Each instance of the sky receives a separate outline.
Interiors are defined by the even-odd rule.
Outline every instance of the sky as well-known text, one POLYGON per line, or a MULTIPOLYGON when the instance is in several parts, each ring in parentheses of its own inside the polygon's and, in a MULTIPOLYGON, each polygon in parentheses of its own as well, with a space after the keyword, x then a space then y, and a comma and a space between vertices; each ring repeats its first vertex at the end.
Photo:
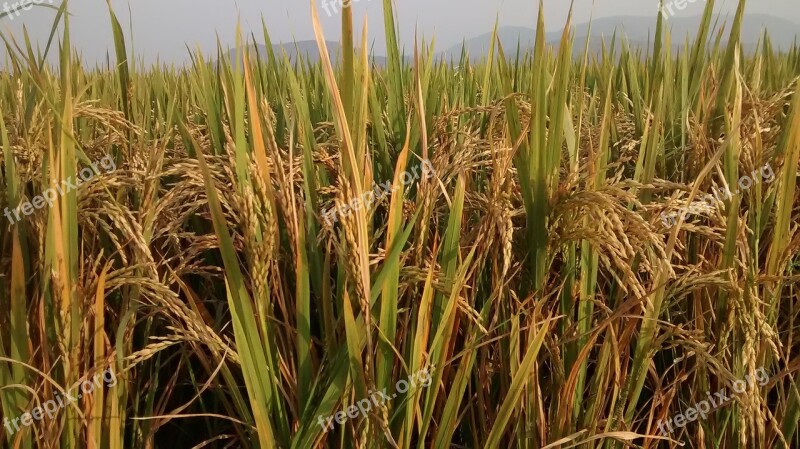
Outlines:
MULTIPOLYGON (((254 33, 258 42, 263 42, 262 18, 274 43, 314 39, 311 23, 311 3, 315 2, 327 40, 338 40, 341 18, 332 5, 342 0, 110 0, 125 32, 127 41, 137 58, 149 64, 158 60, 169 63, 188 61, 188 48, 199 48, 206 54, 214 53, 217 38, 226 47, 235 45, 237 24, 240 20, 244 34, 254 33), (325 13, 324 3, 331 14, 325 13)), ((415 35, 436 38, 436 48, 442 50, 459 43, 464 39, 490 32, 497 16, 501 26, 535 26, 539 0, 394 0, 401 44, 412 49, 415 35)), ((113 55, 113 42, 106 0, 69 0, 71 38, 74 46, 88 62, 104 61, 107 53, 113 55)), ((655 22, 658 0, 574 0, 574 23, 588 22, 592 18, 625 15, 650 17, 655 22)), ((20 10, 20 16, 0 18, 0 34, 23 42, 23 28, 27 30, 33 42, 44 47, 56 12, 42 7, 35 7, 27 11, 20 10)), ((354 21, 359 29, 367 18, 369 42, 376 55, 384 53, 382 0, 354 0, 354 21)), ((749 0, 746 12, 773 15, 800 24, 800 0, 749 0)), ((570 3, 566 0, 543 0, 547 31, 561 30, 565 22, 570 3)), ((677 16, 693 16, 702 14, 706 0, 666 0, 677 3, 686 2, 683 10, 674 9, 677 16)), ((717 0, 717 10, 731 13, 736 8, 737 0, 717 0)), ((19 0, 0 0, 0 11, 11 6, 19 0)), ((5 58, 5 48, 0 48, 0 66, 5 58)), ((37 0, 56 5, 62 0, 37 0)))

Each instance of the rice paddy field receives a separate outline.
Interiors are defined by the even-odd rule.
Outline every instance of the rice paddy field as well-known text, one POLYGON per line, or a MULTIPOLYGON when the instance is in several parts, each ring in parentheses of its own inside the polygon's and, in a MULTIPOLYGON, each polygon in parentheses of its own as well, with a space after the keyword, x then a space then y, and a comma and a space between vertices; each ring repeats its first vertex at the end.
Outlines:
POLYGON ((719 23, 709 0, 696 39, 673 36, 661 17, 649 48, 630 48, 619 34, 598 54, 566 28, 559 45, 546 45, 541 6, 535 47, 529 52, 494 44, 488 58, 434 59, 435 46, 422 38, 414 48, 400 48, 391 0, 383 0, 384 23, 360 23, 348 7, 342 11, 342 54, 328 55, 317 17, 311 18, 323 58, 319 61, 251 50, 253 41, 270 43, 269 34, 240 38, 238 57, 194 52, 188 67, 134 64, 119 22, 109 6, 116 51, 109 65, 88 69, 70 43, 69 18, 61 6, 47 47, 36 48, 22 36, 1 35, 11 55, 0 77, 0 274, 0 448, 173 448, 437 448, 798 448, 800 344, 800 81, 800 47, 778 51, 765 33, 755 54, 742 52, 739 36, 745 3, 719 23), (370 63, 366 27, 384 33, 389 50, 386 67, 370 63))

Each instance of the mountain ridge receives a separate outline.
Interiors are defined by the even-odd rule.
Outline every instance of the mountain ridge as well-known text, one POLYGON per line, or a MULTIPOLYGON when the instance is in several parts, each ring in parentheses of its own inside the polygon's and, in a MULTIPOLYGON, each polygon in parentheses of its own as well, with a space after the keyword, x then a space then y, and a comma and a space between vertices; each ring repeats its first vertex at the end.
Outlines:
MULTIPOLYGON (((589 47, 597 49, 600 45, 598 40, 602 37, 610 39, 615 31, 621 32, 629 42, 647 43, 653 41, 656 24, 655 18, 643 16, 614 16, 595 19, 590 23, 577 24, 572 27, 577 51, 582 52, 586 36, 593 36, 589 47)), ((800 26, 786 19, 764 14, 745 14, 742 26, 741 38, 744 48, 754 48, 763 35, 763 30, 768 28, 771 41, 776 48, 783 49, 788 48, 800 33, 800 26)), ((515 26, 506 26, 498 28, 498 37, 504 48, 515 48, 518 41, 522 49, 532 48, 536 32, 535 28, 515 26)), ((674 46, 681 47, 687 32, 692 38, 701 25, 702 16, 688 16, 686 17, 672 17, 665 21, 666 27, 670 29, 674 46)), ((454 45, 441 52, 451 59, 459 57, 464 46, 472 57, 482 57, 487 55, 492 32, 488 32, 454 45)), ((545 33, 547 42, 552 43, 560 40, 563 29, 545 33)), ((726 23, 726 16, 716 15, 711 22, 717 30, 726 23)))
MULTIPOLYGON (((572 27, 574 39, 574 54, 582 54, 587 36, 590 36, 589 44, 590 52, 599 52, 605 39, 606 45, 615 32, 620 36, 624 36, 631 46, 643 48, 651 45, 655 34, 656 19, 648 16, 628 16, 621 15, 595 19, 591 22, 577 24, 572 27)), ((768 30, 771 42, 776 49, 783 50, 791 46, 800 34, 800 25, 786 19, 764 14, 749 14, 744 17, 741 35, 742 46, 747 51, 753 51, 763 36, 763 31, 768 30)), ((487 56, 492 34, 491 31, 462 41, 436 53, 436 57, 458 61, 464 48, 473 60, 487 56)), ((519 43, 521 53, 532 49, 536 33, 535 28, 520 26, 503 26, 498 28, 497 35, 507 54, 516 50, 519 43)), ((673 51, 680 50, 687 35, 694 39, 693 32, 700 28, 702 16, 688 16, 686 17, 671 17, 664 21, 672 34, 673 51)), ((281 57, 284 51, 291 61, 297 61, 297 55, 303 55, 310 61, 318 61, 320 57, 318 48, 315 40, 302 40, 289 43, 279 43, 271 46, 277 57, 281 57)), ((712 25, 717 31, 723 26, 728 30, 731 17, 726 15, 717 15, 712 18, 712 25)), ((558 44, 564 28, 544 33, 549 44, 558 44)), ((333 41, 326 41, 330 56, 335 57, 341 50, 340 43, 333 41)), ((370 54, 373 63, 383 66, 387 60, 385 55, 370 54)), ((251 51, 256 49, 263 56, 268 50, 264 44, 256 44, 255 48, 251 45, 251 51)), ((232 49, 227 53, 231 61, 236 61, 236 49, 232 49)))

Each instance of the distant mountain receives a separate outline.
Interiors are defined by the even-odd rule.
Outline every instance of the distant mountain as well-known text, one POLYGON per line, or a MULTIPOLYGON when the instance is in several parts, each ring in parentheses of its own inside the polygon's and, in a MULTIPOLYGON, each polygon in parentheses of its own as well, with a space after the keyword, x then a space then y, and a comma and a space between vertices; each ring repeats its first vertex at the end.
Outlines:
MULTIPOLYGON (((590 50, 594 52, 600 50, 602 37, 609 44, 615 31, 619 37, 624 36, 631 45, 645 47, 654 40, 656 21, 656 17, 616 16, 605 18, 594 19, 590 28, 588 23, 574 25, 573 30, 576 37, 574 45, 576 54, 582 52, 587 36, 591 31, 590 50)), ((750 14, 745 16, 742 26, 742 42, 745 49, 753 50, 763 35, 763 31, 767 30, 774 46, 780 49, 785 49, 791 46, 800 32, 800 26, 787 20, 767 15, 750 14)), ((503 27, 498 29, 498 37, 507 55, 515 53, 518 45, 522 51, 529 51, 534 45, 536 29, 521 27, 503 27)), ((671 31, 673 49, 681 48, 687 35, 694 38, 701 24, 702 16, 692 17, 673 17, 665 21, 666 25, 671 31)), ((487 56, 492 33, 490 32, 462 42, 472 60, 487 56)), ((449 59, 458 59, 462 51, 462 44, 457 44, 441 53, 449 59)), ((732 23, 732 17, 720 17, 712 18, 712 25, 716 25, 718 30, 726 21, 726 33, 732 23)), ((558 43, 561 37, 562 30, 545 33, 547 42, 553 44, 558 43)))
MULTIPOLYGON (((291 61, 296 61, 299 54, 305 59, 314 62, 318 61, 320 57, 319 49, 315 40, 305 40, 284 44, 282 43, 273 45, 272 48, 276 58, 282 58, 285 53, 291 61)), ((250 55, 251 57, 257 52, 262 59, 266 60, 268 56, 268 50, 266 45, 259 44, 249 46, 250 55)), ((337 42, 326 41, 328 51, 332 58, 336 58, 340 50, 340 46, 337 42)), ((235 62, 237 57, 237 49, 233 48, 228 51, 228 56, 231 62, 235 62)))
MULTIPOLYGON (((297 61, 298 55, 301 55, 305 61, 315 63, 319 61, 321 56, 316 40, 306 40, 292 43, 280 44, 273 45, 272 48, 276 58, 282 58, 285 52, 291 62, 297 61)), ((330 41, 326 41, 327 50, 332 60, 336 61, 341 53, 341 47, 339 43, 330 41)), ((255 47, 251 45, 250 48, 251 56, 256 50, 262 59, 266 60, 268 53, 267 46, 258 43, 255 47)), ((381 66, 385 66, 387 62, 386 56, 371 55, 372 62, 377 65, 381 66)), ((237 57, 237 51, 235 48, 228 51, 228 56, 231 62, 235 62, 237 57)))
MULTIPOLYGON (((586 23, 573 26, 574 43, 573 54, 582 55, 587 36, 591 36, 589 46, 591 54, 599 52, 604 42, 609 46, 613 35, 617 33, 617 48, 621 47, 621 37, 625 37, 629 45, 647 50, 652 48, 656 22, 655 17, 617 16, 592 20, 591 27, 586 23)), ((791 46, 800 33, 800 26, 785 19, 767 15, 750 14, 745 16, 742 26, 742 42, 744 50, 753 52, 766 29, 775 48, 786 49, 791 46)), ((517 52, 518 44, 521 52, 528 52, 534 47, 535 29, 524 27, 500 27, 497 34, 507 56, 511 57, 517 52)), ((488 54, 491 37, 491 32, 466 40, 438 53, 436 57, 458 61, 464 47, 472 60, 480 59, 488 54)), ((694 37, 700 27, 702 16, 688 17, 672 17, 665 21, 671 32, 674 52, 681 49, 687 36, 694 37)), ((320 54, 315 40, 305 40, 292 43, 282 43, 273 45, 274 54, 280 58, 285 52, 291 61, 296 61, 299 54, 312 64, 320 60, 320 54)), ((733 19, 725 16, 718 16, 711 20, 717 30, 725 24, 724 42, 733 19)), ((546 39, 549 44, 558 45, 563 30, 546 32, 546 39)), ((339 43, 328 41, 327 47, 332 59, 337 60, 341 50, 339 43)), ((371 55, 373 63, 380 66, 386 66, 387 58, 381 55, 371 55)), ((265 45, 250 46, 250 52, 258 51, 262 58, 268 53, 265 45)), ((230 61, 236 62, 236 49, 231 49, 228 54, 230 61)), ((413 58, 406 56, 406 62, 412 62, 413 58)), ((717 35, 711 32, 710 39, 717 35)))

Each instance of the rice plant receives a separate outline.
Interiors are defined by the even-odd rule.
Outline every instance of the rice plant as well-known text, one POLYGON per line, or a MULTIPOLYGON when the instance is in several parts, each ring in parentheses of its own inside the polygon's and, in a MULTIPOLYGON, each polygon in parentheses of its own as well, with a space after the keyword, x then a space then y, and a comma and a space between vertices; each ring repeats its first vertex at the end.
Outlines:
POLYGON ((8 448, 486 448, 799 448, 800 292, 800 47, 777 51, 766 34, 755 53, 743 52, 739 36, 746 1, 728 21, 716 22, 708 0, 700 31, 676 53, 669 27, 659 15, 652 49, 631 46, 619 35, 597 55, 572 34, 571 13, 558 46, 545 42, 543 8, 540 1, 535 46, 527 53, 493 42, 487 59, 438 60, 431 41, 401 49, 391 0, 383 0, 388 63, 380 67, 368 55, 367 22, 355 22, 350 6, 342 9, 342 54, 329 54, 315 8, 311 20, 322 58, 318 60, 275 53, 265 26, 266 55, 240 36, 233 60, 221 45, 211 56, 195 50, 190 67, 135 65, 118 20, 109 3, 116 55, 110 65, 89 69, 72 47, 67 1, 59 8, 49 43, 41 51, 19 36, 0 34, 10 55, 0 79, 0 338, 0 442, 8 448), (705 208, 710 193, 730 192, 705 208), (58 67, 45 62, 58 51, 58 67))

